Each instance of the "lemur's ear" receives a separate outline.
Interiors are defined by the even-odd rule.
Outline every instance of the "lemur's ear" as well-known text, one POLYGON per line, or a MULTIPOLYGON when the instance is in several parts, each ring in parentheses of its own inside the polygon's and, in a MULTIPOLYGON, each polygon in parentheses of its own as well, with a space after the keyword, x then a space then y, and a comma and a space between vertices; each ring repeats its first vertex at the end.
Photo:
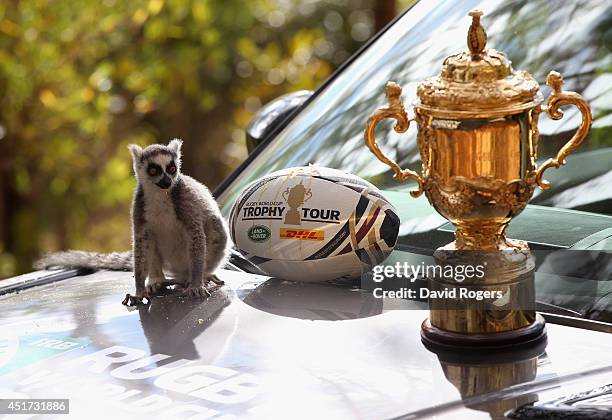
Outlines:
POLYGON ((181 152, 182 140, 175 138, 169 142, 167 146, 170 150, 176 154, 179 159, 181 155, 181 152))
POLYGON ((141 147, 135 144, 130 144, 127 146, 132 156, 134 164, 139 163, 142 156, 143 150, 141 147))

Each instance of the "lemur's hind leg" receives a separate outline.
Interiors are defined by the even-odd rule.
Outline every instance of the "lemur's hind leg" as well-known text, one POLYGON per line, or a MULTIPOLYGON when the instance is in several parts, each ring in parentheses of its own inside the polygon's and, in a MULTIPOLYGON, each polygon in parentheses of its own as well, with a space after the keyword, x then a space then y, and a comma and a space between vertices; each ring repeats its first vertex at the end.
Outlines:
POLYGON ((189 230, 191 233, 189 248, 190 265, 189 274, 186 284, 185 293, 187 296, 194 297, 205 298, 210 296, 210 293, 203 283, 204 266, 207 253, 206 240, 206 236, 202 225, 196 222, 191 225, 189 230))
POLYGON ((206 249, 207 251, 205 260, 204 271, 204 275, 203 279, 205 284, 209 282, 213 282, 217 285, 222 285, 225 283, 213 273, 224 264, 227 257, 227 246, 228 240, 226 230, 221 220, 213 218, 207 222, 206 249))

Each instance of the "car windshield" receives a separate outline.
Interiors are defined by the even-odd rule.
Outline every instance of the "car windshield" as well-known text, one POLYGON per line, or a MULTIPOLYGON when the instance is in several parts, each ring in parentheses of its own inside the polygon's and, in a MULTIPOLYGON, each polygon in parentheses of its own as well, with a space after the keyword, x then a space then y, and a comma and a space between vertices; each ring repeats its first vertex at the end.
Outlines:
MULTIPOLYGON (((540 83, 545 99, 551 91, 545 84, 550 69, 560 72, 565 80, 564 89, 579 92, 590 104, 593 114, 593 124, 590 134, 580 149, 568 158, 567 165, 560 169, 547 171, 546 176, 553 186, 547 191, 537 190, 527 209, 511 223, 508 236, 529 241, 532 249, 567 249, 612 227, 612 117, 611 113, 612 65, 611 38, 612 2, 594 0, 570 2, 489 0, 457 2, 433 1, 419 2, 365 49, 316 94, 315 98, 266 146, 218 197, 222 210, 227 217, 235 200, 249 183, 271 172, 285 168, 315 164, 347 171, 366 179, 380 188, 397 208, 401 218, 400 237, 396 249, 429 255, 437 248, 452 240, 452 226, 430 206, 425 196, 412 200, 408 193, 415 185, 394 180, 392 171, 373 156, 364 144, 363 133, 367 119, 377 108, 385 104, 384 87, 389 79, 403 86, 402 100, 407 107, 415 101, 417 83, 438 73, 445 56, 466 48, 466 29, 470 24, 469 10, 477 7, 486 12, 482 20, 488 36, 487 46, 504 52, 511 61, 515 70, 527 70, 540 83)), ((385 154, 403 166, 420 172, 421 164, 416 142, 417 129, 413 123, 405 134, 394 133, 392 119, 379 124, 377 138, 385 154)), ((554 121, 543 114, 540 119, 539 163, 554 155, 573 134, 581 121, 580 112, 574 107, 566 107, 561 121, 554 121)), ((600 289, 589 302, 611 292, 600 289)), ((584 308, 573 307, 580 313, 584 308)))

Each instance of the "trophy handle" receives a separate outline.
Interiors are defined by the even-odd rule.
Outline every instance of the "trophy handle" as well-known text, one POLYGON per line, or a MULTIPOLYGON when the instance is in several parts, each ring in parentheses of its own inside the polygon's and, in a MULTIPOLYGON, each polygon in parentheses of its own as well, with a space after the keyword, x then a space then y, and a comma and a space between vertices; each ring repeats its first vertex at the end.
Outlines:
POLYGON ((418 189, 410 192, 411 196, 416 198, 422 194, 424 189, 423 180, 420 175, 413 171, 408 169, 401 169, 399 165, 393 160, 384 155, 380 149, 375 139, 375 129, 379 122, 387 118, 394 118, 397 122, 393 129, 400 134, 408 130, 410 120, 400 99, 402 88, 394 82, 389 81, 384 89, 390 106, 380 108, 368 119, 364 136, 366 144, 372 153, 381 161, 389 166, 394 172, 393 178, 402 181, 409 179, 415 180, 418 184, 418 189))
POLYGON ((574 135, 558 152, 556 158, 551 158, 544 162, 536 171, 536 181, 539 187, 544 190, 549 189, 551 185, 548 181, 541 179, 545 170, 551 167, 559 168, 566 163, 565 158, 577 149, 584 141, 590 129, 592 121, 592 117, 590 107, 580 94, 570 91, 563 91, 562 86, 564 82, 561 74, 555 71, 552 71, 548 74, 546 83, 551 87, 553 91, 548 100, 547 105, 544 109, 549 115, 551 119, 558 120, 562 118, 563 114, 559 109, 560 106, 570 104, 576 105, 582 114, 582 121, 580 126, 574 135))

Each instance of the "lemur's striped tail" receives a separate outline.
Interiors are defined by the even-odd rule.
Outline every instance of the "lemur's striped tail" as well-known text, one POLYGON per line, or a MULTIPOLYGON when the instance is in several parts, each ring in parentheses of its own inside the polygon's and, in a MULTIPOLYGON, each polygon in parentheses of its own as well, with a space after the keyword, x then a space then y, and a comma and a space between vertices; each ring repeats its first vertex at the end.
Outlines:
POLYGON ((81 268, 94 270, 98 270, 102 269, 120 271, 131 271, 133 267, 133 260, 132 251, 121 252, 103 253, 92 252, 76 250, 70 250, 47 254, 34 263, 34 268, 38 270, 59 268, 64 269, 81 268))

